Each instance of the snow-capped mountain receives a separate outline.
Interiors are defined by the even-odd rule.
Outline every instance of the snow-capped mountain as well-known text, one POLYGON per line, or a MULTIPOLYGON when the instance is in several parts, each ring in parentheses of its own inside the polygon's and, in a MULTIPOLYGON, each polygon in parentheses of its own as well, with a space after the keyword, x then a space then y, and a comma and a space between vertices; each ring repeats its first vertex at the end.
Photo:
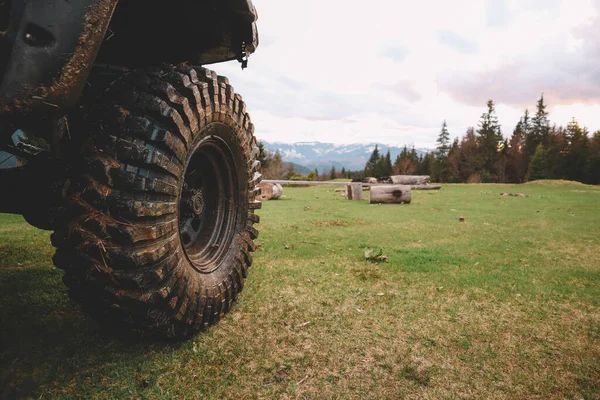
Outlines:
MULTIPOLYGON (((274 142, 269 142, 263 141, 265 148, 274 153, 278 150, 285 162, 291 162, 308 168, 312 171, 315 167, 320 171, 325 171, 329 169, 333 166, 339 171, 343 166, 345 169, 355 171, 364 169, 366 163, 375 148, 376 143, 364 144, 354 144, 344 145, 316 142, 300 142, 291 144, 274 142)), ((389 148, 393 163, 397 155, 401 152, 403 147, 393 146, 378 144, 379 152, 385 155, 389 148)), ((417 154, 422 155, 431 150, 427 149, 416 149, 417 154)))

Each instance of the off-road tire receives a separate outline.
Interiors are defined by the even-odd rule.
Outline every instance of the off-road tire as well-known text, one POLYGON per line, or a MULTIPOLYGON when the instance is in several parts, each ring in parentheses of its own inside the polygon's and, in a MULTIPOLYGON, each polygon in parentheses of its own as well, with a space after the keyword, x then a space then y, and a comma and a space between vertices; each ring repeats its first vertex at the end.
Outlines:
POLYGON ((243 287, 255 248, 253 240, 259 235, 253 224, 258 222, 260 168, 254 128, 241 97, 234 92, 227 79, 203 68, 183 67, 162 67, 132 71, 116 79, 91 106, 76 131, 89 130, 77 160, 72 165, 73 174, 64 191, 68 204, 68 225, 52 234, 52 243, 57 249, 54 264, 65 271, 63 279, 72 298, 81 303, 90 314, 117 327, 125 326, 142 333, 172 338, 185 338, 217 322, 231 307, 243 287))

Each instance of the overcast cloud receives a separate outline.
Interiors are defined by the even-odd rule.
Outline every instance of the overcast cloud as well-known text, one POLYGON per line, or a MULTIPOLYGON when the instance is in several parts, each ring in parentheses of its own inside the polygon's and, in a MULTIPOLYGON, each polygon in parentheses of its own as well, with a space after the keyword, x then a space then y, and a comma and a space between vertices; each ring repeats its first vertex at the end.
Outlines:
POLYGON ((219 73, 227 75, 246 101, 260 139, 281 142, 316 141, 339 143, 374 142, 397 145, 414 144, 418 147, 433 147, 442 122, 446 118, 452 136, 462 136, 468 126, 476 124, 489 97, 496 102, 498 114, 505 135, 509 135, 526 107, 532 110, 542 91, 548 101, 553 122, 564 125, 574 116, 593 131, 600 127, 600 0, 472 0, 436 1, 372 0, 368 2, 353 0, 307 0, 301 1, 253 0, 259 13, 258 25, 261 44, 250 60, 249 69, 243 71, 234 63, 213 66, 219 73))

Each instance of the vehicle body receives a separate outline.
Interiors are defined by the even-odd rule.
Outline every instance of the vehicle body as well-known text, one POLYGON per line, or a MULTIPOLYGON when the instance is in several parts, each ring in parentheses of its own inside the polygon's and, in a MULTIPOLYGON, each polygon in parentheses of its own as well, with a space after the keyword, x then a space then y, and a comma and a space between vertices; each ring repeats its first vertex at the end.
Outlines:
POLYGON ((0 212, 23 214, 27 221, 38 227, 55 231, 51 240, 58 250, 53 262, 65 271, 65 280, 71 295, 93 314, 118 325, 129 324, 136 330, 169 337, 186 337, 217 321, 237 297, 249 266, 257 232, 251 225, 259 220, 253 211, 261 205, 255 199, 260 173, 252 124, 240 95, 236 95, 226 79, 200 66, 237 59, 244 66, 258 45, 257 14, 251 0, 173 0, 168 2, 133 0, 0 0, 0 149, 25 161, 18 167, 0 169, 0 212))

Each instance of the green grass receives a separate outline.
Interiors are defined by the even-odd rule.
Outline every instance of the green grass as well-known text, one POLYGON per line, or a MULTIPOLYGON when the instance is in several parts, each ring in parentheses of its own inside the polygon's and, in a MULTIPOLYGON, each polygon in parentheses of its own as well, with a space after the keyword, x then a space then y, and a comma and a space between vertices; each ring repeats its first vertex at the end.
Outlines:
POLYGON ((414 192, 411 205, 369 205, 367 201, 346 201, 330 187, 284 189, 285 198, 263 204, 258 251, 243 293, 230 314, 216 326, 185 343, 160 343, 115 337, 101 329, 69 301, 61 281, 62 271, 52 268, 49 234, 30 227, 19 217, 0 215, 0 398, 142 398, 146 399, 249 398, 473 398, 549 398, 600 399, 600 188, 566 183, 543 182, 525 185, 445 185, 441 191, 414 192), (389 262, 369 263, 363 255, 368 248, 382 249, 389 262), (531 197, 501 197, 500 192, 525 193, 531 197))

